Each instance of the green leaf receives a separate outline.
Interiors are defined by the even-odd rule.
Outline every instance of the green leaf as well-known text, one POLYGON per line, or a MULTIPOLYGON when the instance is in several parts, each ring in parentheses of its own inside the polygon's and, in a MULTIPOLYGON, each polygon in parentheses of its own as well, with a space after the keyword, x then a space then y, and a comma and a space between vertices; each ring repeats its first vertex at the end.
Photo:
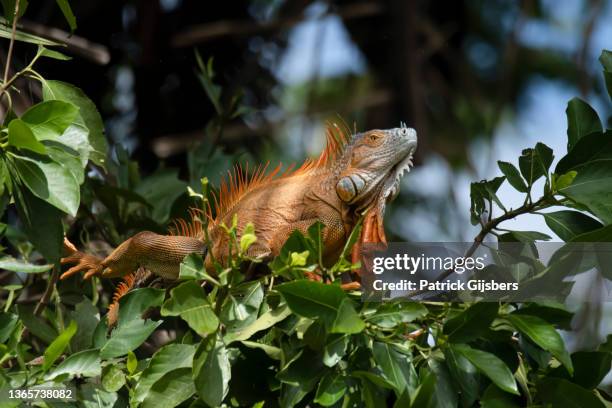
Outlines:
POLYGON ((488 331, 493 320, 497 317, 499 306, 495 303, 482 302, 474 304, 445 323, 443 331, 449 336, 449 341, 459 343, 468 342, 481 336, 488 331))
POLYGON ((44 361, 42 367, 43 371, 47 371, 52 365, 60 356, 68 345, 72 337, 76 333, 77 329, 77 323, 73 320, 65 330, 61 332, 57 338, 48 346, 44 353, 44 361))
POLYGON ((137 368, 138 364, 138 360, 135 354, 131 351, 130 350, 127 354, 126 364, 126 368, 129 374, 132 375, 134 374, 137 368))
POLYGON ((399 352, 389 343, 378 342, 374 342, 372 348, 373 357, 377 365, 384 374, 386 378, 393 387, 398 397, 407 389, 413 391, 418 380, 416 372, 408 357, 404 354, 399 352))
POLYGON ((523 149, 522 154, 519 158, 519 167, 522 175, 527 182, 527 184, 530 188, 538 179, 546 174, 543 168, 542 164, 545 159, 539 157, 538 150, 533 148, 523 149))
POLYGON ((70 344, 73 352, 91 348, 93 341, 93 334, 99 322, 99 314, 98 310, 91 302, 88 298, 85 298, 75 306, 75 310, 69 314, 72 320, 76 321, 78 328, 76 335, 72 339, 70 344))
POLYGON ((227 349, 221 340, 217 338, 217 334, 215 333, 203 339, 198 348, 194 356, 193 375, 193 380, 195 384, 196 390, 201 399, 207 404, 214 407, 221 405, 229 390, 229 382, 231 378, 231 368, 227 349))
POLYGON ((215 331, 219 325, 219 321, 205 295, 202 289, 196 281, 187 281, 172 289, 171 296, 163 305, 161 311, 161 316, 179 316, 188 323, 190 327, 203 337, 204 337, 215 331))
POLYGON ((141 406, 144 408, 149 408, 166 407, 170 408, 175 407, 192 396, 195 392, 195 388, 194 383, 191 377, 191 368, 179 368, 166 373, 152 386, 147 396, 141 406))
POLYGON ((275 287, 284 297, 292 311, 301 316, 313 319, 320 319, 326 326, 329 333, 357 333, 363 330, 365 326, 363 322, 355 311, 350 301, 342 289, 336 285, 331 285, 305 280, 298 280, 287 283, 275 287))
POLYGON ((40 45, 39 44, 38 51, 39 55, 45 57, 58 60, 70 60, 73 58, 71 57, 63 54, 57 51, 46 48, 44 46, 40 45))
POLYGON ((599 132, 587 135, 581 138, 571 151, 565 156, 561 158, 555 169, 555 173, 560 174, 566 174, 572 171, 580 172, 582 168, 597 163, 607 163, 609 166, 612 161, 612 130, 606 130, 606 132, 599 132))
POLYGON ((61 165, 47 158, 34 159, 24 152, 23 155, 9 154, 14 163, 20 178, 30 190, 33 194, 59 209, 71 215, 75 216, 80 202, 80 191, 79 184, 69 170, 61 165))
POLYGON ((111 336, 100 350, 100 354, 103 359, 108 359, 125 355, 128 351, 132 351, 141 345, 149 336, 163 321, 154 321, 150 320, 134 319, 123 325, 118 327, 112 332, 111 336))
POLYGON ((45 343, 48 344, 52 343, 58 334, 55 328, 49 325, 47 321, 33 314, 34 307, 18 304, 17 309, 19 317, 25 326, 30 332, 32 334, 37 337, 45 343))
POLYGON ((120 326, 129 322, 135 319, 141 319, 144 312, 150 308, 161 306, 165 295, 165 290, 153 288, 149 287, 150 288, 138 288, 129 292, 120 299, 119 304, 118 325, 120 326))
POLYGON ((19 316, 11 313, 0 313, 0 344, 5 343, 8 339, 17 325, 19 320, 19 316))
POLYGON ((466 358, 452 347, 447 347, 444 351, 444 355, 447 366, 449 370, 450 376, 455 384, 458 385, 459 396, 463 406, 471 406, 480 395, 480 374, 474 365, 466 358))
POLYGON ((291 311, 287 306, 282 306, 268 311, 260 316, 256 321, 249 325, 234 332, 226 334, 224 338, 224 342, 229 345, 231 343, 237 341, 243 341, 248 339, 256 333, 267 329, 282 321, 291 315, 291 311))
POLYGON ((567 210, 560 211, 542 214, 548 227, 560 237, 564 241, 569 241, 581 234, 601 228, 603 225, 596 220, 580 212, 567 210))
POLYGON ((85 383, 79 386, 79 403, 85 408, 113 408, 118 400, 119 394, 106 391, 98 384, 89 383, 85 383))
POLYGON ((48 271, 53 268, 53 264, 38 265, 27 263, 17 259, 10 257, 2 257, 0 260, 0 269, 2 269, 14 272, 18 272, 34 274, 48 271))
POLYGON ((552 239, 551 237, 543 233, 535 231, 511 231, 507 234, 509 234, 519 242, 530 243, 538 240, 547 241, 552 239))
POLYGON ((569 186, 573 181, 577 174, 578 173, 573 170, 561 175, 553 174, 553 191, 557 191, 565 188, 569 186))
POLYGON ((8 142, 10 146, 21 149, 26 149, 41 154, 45 154, 46 150, 45 146, 37 140, 34 134, 26 123, 20 119, 13 119, 8 126, 8 142))
POLYGON ((575 236, 570 242, 612 242, 612 224, 599 229, 588 232, 575 236))
POLYGON ((240 250, 242 254, 246 253, 249 247, 257 241, 255 234, 255 228, 253 223, 249 222, 245 227, 240 238, 240 250))
POLYGON ((520 174, 518 169, 513 165, 511 163, 502 161, 497 161, 498 165, 500 169, 510 184, 517 190, 521 192, 527 192, 528 188, 520 174))
POLYGON ((147 396, 152 385, 160 379, 167 373, 173 370, 181 368, 189 368, 193 366, 193 358, 195 351, 195 346, 184 344, 170 344, 161 348, 152 356, 147 367, 142 372, 134 389, 133 401, 140 402, 144 401, 147 396))
POLYGON ((605 162, 595 162, 581 168, 571 184, 565 188, 558 190, 562 194, 589 208, 589 210, 606 224, 612 224, 612 191, 609 187, 612 183, 612 166, 605 162))
POLYGON ((85 377, 96 377, 101 375, 101 361, 99 355, 99 350, 95 349, 91 349, 89 350, 84 350, 71 355, 64 360, 55 368, 46 374, 45 380, 52 380, 57 377, 67 374, 69 380, 76 376, 85 377))
POLYGON ((183 260, 180 265, 179 279, 184 280, 193 279, 200 280, 204 279, 205 275, 204 270, 204 261, 201 255, 193 253, 186 256, 183 260))
POLYGON ((327 407, 332 406, 346 394, 347 390, 346 383, 341 375, 336 372, 328 372, 321 380, 317 389, 314 402, 327 407))
POLYGON ((198 73, 198 78, 208 97, 212 103, 217 114, 222 115, 223 111, 220 100, 222 88, 213 82, 214 74, 212 67, 213 57, 209 58, 208 63, 205 65, 198 51, 196 49, 195 53, 196 61, 200 70, 198 73))
POLYGON ((107 365, 104 369, 102 375, 102 379, 101 383, 105 390, 111 392, 116 392, 124 386, 126 382, 125 374, 119 366, 115 365, 107 365))
POLYGON ((578 385, 564 379, 550 377, 546 377, 536 384, 538 395, 543 401, 550 404, 554 407, 575 408, 605 408, 605 405, 590 391, 585 389, 578 385))
POLYGON ((437 380, 431 406, 441 408, 456 408, 458 403, 458 393, 452 381, 448 367, 445 363, 434 358, 430 358, 427 362, 430 369, 435 375, 437 380))
POLYGON ((612 52, 607 50, 603 50, 600 56, 599 60, 602 65, 604 69, 604 77, 607 90, 610 97, 612 100, 612 52))
POLYGON ((456 352, 462 355, 468 360, 481 372, 491 379, 500 389, 513 394, 519 395, 517 385, 512 373, 506 364, 493 354, 480 350, 474 349, 466 344, 453 344, 449 346, 456 352))
POLYGON ((608 334, 606 341, 599 345, 599 346, 597 350, 599 351, 603 351, 612 353, 612 334, 608 334))
POLYGON ((481 404, 481 408, 520 408, 521 406, 517 402, 513 396, 503 391, 494 384, 490 384, 485 391, 480 402, 481 404))
MULTIPOLYGON (((387 394, 385 390, 386 381, 374 373, 365 371, 355 371, 351 373, 354 377, 361 379, 361 392, 360 399, 356 398, 363 405, 368 408, 387 408, 386 400, 387 394)), ((354 403, 353 403, 353 406, 360 406, 354 403)), ((389 385, 388 389, 393 389, 389 385)))
POLYGON ((68 151, 65 147, 60 144, 56 144, 56 146, 49 146, 47 149, 47 153, 51 160, 59 164, 67 170, 68 170, 78 184, 81 185, 84 181, 84 169, 81 163, 81 158, 76 151, 72 152, 68 151))
POLYGON ((575 383, 587 389, 594 389, 599 385, 610 371, 612 364, 612 353, 603 351, 578 351, 580 352, 573 353, 571 357, 574 370, 573 378, 575 383))
POLYGON ((470 187, 471 209, 470 207, 471 217, 471 221, 474 225, 478 224, 480 216, 488 209, 485 205, 485 201, 494 201, 504 210, 503 204, 499 200, 496 194, 497 191, 505 179, 505 177, 497 177, 491 180, 484 180, 471 183, 470 187))
MULTIPOLYGON (((79 108, 79 115, 83 122, 84 128, 88 129, 85 135, 87 144, 80 142, 78 150, 84 154, 95 164, 104 168, 106 164, 106 153, 108 148, 102 119, 94 103, 84 94, 82 90, 70 84, 60 81, 50 80, 43 83, 43 96, 45 100, 59 100, 72 103, 79 108)), ((76 135, 71 136, 73 143, 76 135)))
POLYGON ((573 313, 568 311, 563 304, 558 304, 554 302, 541 302, 539 303, 532 303, 524 305, 519 309, 512 312, 515 314, 523 314, 537 316, 551 324, 555 325, 564 330, 571 330, 571 321, 574 315, 573 313))
POLYGON ((565 366, 570 373, 573 373, 573 368, 571 360, 565 348, 563 340, 554 327, 536 316, 524 315, 514 313, 506 316, 506 318, 520 333, 526 336, 536 344, 543 349, 550 352, 554 356, 565 366))
POLYGON ((386 302, 380 305, 374 313, 365 317, 366 321, 386 329, 395 327, 400 324, 411 322, 426 315, 428 311, 426 307, 420 303, 414 302, 386 302))
POLYGON ((64 233, 61 219, 63 214, 56 208, 33 195, 27 188, 17 190, 17 194, 14 196, 17 206, 19 217, 29 241, 33 243, 38 251, 42 254, 49 263, 59 262, 61 256, 63 237, 64 233), (41 231, 46 231, 42 235, 41 231))
POLYGON ((315 352, 305 347, 287 363, 277 374, 277 378, 284 383, 301 386, 307 390, 313 389, 318 380, 325 372, 325 368, 322 361, 320 353, 315 352))
POLYGON ((56 0, 56 1, 64 16, 69 25, 71 33, 77 28, 76 18, 73 13, 69 3, 68 0, 56 0))
POLYGON ((257 280, 252 282, 245 282, 231 289, 231 290, 223 306, 219 317, 224 324, 227 332, 236 331, 253 323, 257 318, 258 312, 264 298, 264 292, 262 284, 257 280))
POLYGON ((153 207, 152 216, 155 221, 162 223, 168 220, 172 206, 179 197, 187 192, 187 188, 188 184, 178 178, 178 170, 160 169, 137 185, 134 191, 146 199, 153 207))
POLYGON ((346 354, 346 350, 349 342, 349 336, 345 334, 333 334, 329 336, 329 341, 325 345, 323 349, 323 363, 328 367, 332 367, 336 365, 342 358, 346 354))
MULTIPOLYGON (((0 2, 2 5, 4 12, 4 16, 8 25, 12 25, 15 14, 15 9, 17 1, 15 0, 1 0, 0 2)), ((26 10, 29 4, 27 0, 19 0, 18 19, 22 17, 26 10)))
POLYGON ((281 360, 281 349, 277 347, 261 343, 254 341, 248 341, 244 340, 246 341, 241 341, 242 344, 247 347, 253 349, 257 349, 261 350, 266 353, 267 356, 274 360, 281 360))
POLYGON ((567 136, 568 134, 568 152, 572 150, 572 149, 581 138, 591 133, 603 131, 600 119, 594 109, 586 102, 579 98, 575 97, 569 101, 566 112, 568 123, 567 136))
POLYGON ((34 135, 39 141, 46 140, 55 140, 64 133, 64 132, 75 120, 79 112, 79 108, 72 103, 54 100, 37 103, 30 108, 22 115, 21 120, 27 124, 34 135))
MULTIPOLYGON (((18 29, 16 32, 15 39, 17 41, 52 46, 63 45, 59 43, 51 40, 50 40, 34 35, 24 32, 18 29)), ((12 39, 12 33, 11 24, 9 24, 5 18, 0 18, 0 38, 12 39)))
POLYGON ((427 371, 423 371, 422 374, 423 377, 420 384, 412 398, 412 401, 410 406, 416 408, 429 406, 431 400, 434 395, 434 392, 437 380, 436 376, 431 372, 427 371))

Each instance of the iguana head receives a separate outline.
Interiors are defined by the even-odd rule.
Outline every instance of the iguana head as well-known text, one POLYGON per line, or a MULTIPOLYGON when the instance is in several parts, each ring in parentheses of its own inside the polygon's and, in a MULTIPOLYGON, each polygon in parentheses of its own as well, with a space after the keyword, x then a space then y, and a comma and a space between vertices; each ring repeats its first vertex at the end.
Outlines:
POLYGON ((364 209, 379 200, 388 201, 397 195, 401 176, 412 166, 412 157, 417 145, 416 131, 403 125, 397 128, 382 130, 378 129, 356 134, 345 150, 342 159, 343 168, 336 184, 336 192, 342 201, 358 209, 364 209))
POLYGON ((361 242, 386 242, 383 224, 383 218, 386 204, 395 198, 399 190, 400 180, 404 173, 409 170, 412 165, 412 157, 417 146, 417 136, 415 130, 407 127, 402 123, 401 127, 383 130, 372 130, 362 133, 356 134, 344 150, 342 158, 339 162, 341 166, 336 184, 336 193, 341 200, 359 213, 367 209, 367 214, 363 224, 361 242))

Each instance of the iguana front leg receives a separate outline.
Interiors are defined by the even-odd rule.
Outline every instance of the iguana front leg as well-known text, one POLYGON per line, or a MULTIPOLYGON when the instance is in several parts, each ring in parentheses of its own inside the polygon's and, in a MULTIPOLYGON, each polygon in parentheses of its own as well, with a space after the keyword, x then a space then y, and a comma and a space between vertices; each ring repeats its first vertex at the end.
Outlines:
POLYGON ((202 253, 206 250, 203 242, 193 237, 160 235, 149 231, 145 231, 135 235, 122 243, 109 255, 103 259, 77 251, 73 252, 62 260, 62 264, 76 264, 62 275, 61 280, 80 272, 85 272, 86 279, 97 274, 107 278, 120 277, 135 271, 141 266, 157 275, 166 279, 178 279, 180 264, 184 257, 191 253, 202 253))

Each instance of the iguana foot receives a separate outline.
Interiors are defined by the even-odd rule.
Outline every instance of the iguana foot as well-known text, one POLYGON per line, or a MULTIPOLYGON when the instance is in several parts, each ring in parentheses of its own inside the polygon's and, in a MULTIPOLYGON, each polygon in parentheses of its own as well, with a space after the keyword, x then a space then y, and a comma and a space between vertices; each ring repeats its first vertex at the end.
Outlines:
POLYGON ((103 269, 101 258, 78 251, 74 245, 66 238, 64 238, 64 251, 68 256, 61 258, 61 264, 64 265, 75 264, 60 276, 61 281, 73 275, 81 272, 85 272, 84 279, 88 279, 95 275, 100 275, 103 269))
MULTIPOLYGON (((354 282, 345 283, 340 285, 340 286, 343 290, 348 291, 358 290, 361 288, 361 284, 356 281, 352 281, 354 282)), ((304 272, 305 277, 311 281, 322 282, 323 278, 318 274, 311 272, 304 272)), ((330 282, 326 282, 324 283, 330 284, 330 282)))
POLYGON ((322 282, 323 280, 323 278, 319 274, 312 272, 304 272, 305 277, 309 280, 318 282, 322 282))
POLYGON ((361 289, 361 285, 360 282, 356 281, 352 281, 354 282, 344 283, 346 284, 341 284, 341 288, 345 291, 352 291, 361 289))

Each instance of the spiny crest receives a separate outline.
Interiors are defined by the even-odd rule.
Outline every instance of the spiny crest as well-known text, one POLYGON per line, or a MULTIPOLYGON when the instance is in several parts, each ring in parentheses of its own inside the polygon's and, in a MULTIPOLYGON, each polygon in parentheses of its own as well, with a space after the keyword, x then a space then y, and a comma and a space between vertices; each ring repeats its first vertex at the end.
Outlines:
POLYGON ((208 216, 206 212, 196 208, 189 208, 189 221, 182 219, 177 219, 173 220, 172 224, 169 229, 169 235, 178 236, 186 236, 196 238, 201 238, 203 231, 203 227, 202 216, 208 216))
MULTIPOLYGON (((244 195, 260 186, 268 184, 275 179, 281 170, 282 164, 278 165, 268 173, 269 162, 264 165, 259 165, 250 175, 248 162, 244 170, 240 164, 234 166, 234 170, 228 171, 227 179, 222 179, 218 192, 212 194, 216 214, 213 217, 213 210, 209 202, 204 214, 210 222, 215 222, 228 213, 244 195)), ((317 159, 306 159, 302 165, 296 169, 291 165, 277 177, 281 178, 305 174, 324 168, 329 168, 339 156, 343 153, 346 146, 350 141, 351 133, 345 122, 340 125, 335 123, 327 124, 326 129, 326 146, 317 159)), ((175 221, 175 229, 178 235, 194 236, 202 231, 202 222, 192 215, 192 222, 188 223, 183 220, 175 221)))
POLYGON ((119 300, 133 287, 136 280, 136 273, 132 273, 124 276, 123 281, 118 284, 112 298, 112 303, 108 306, 107 321, 109 327, 113 326, 117 322, 119 309, 119 300))
POLYGON ((244 170, 240 164, 235 165, 233 170, 228 170, 227 180, 222 178, 218 192, 212 194, 216 214, 213 218, 212 209, 209 203, 206 211, 206 215, 209 220, 214 222, 224 215, 228 213, 242 197, 250 191, 273 180, 276 175, 281 171, 281 163, 273 169, 270 173, 266 174, 269 164, 269 162, 264 165, 259 165, 250 176, 248 162, 244 170))

